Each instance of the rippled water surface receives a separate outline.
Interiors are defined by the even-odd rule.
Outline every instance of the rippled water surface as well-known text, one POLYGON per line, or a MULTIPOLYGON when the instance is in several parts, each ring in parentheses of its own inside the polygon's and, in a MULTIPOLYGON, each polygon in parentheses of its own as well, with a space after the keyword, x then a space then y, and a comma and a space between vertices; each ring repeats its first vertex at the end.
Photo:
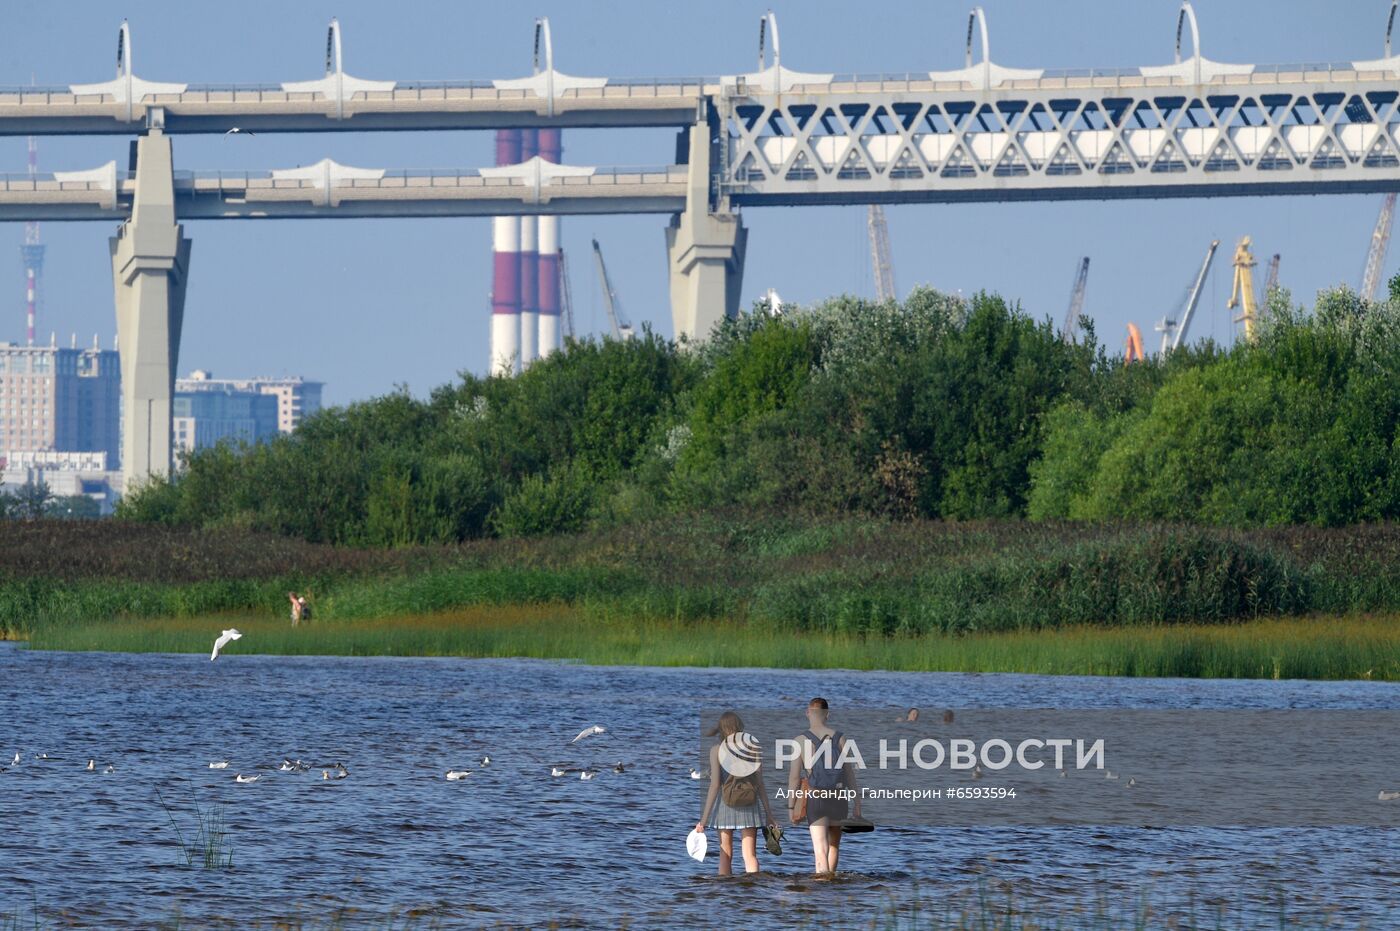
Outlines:
POLYGON ((805 831, 792 831, 782 858, 765 857, 760 878, 722 881, 684 854, 684 838, 698 816, 700 784, 687 778, 696 746, 673 738, 691 732, 701 707, 794 704, 821 693, 835 706, 1400 708, 1400 688, 1393 684, 1093 679, 990 675, 615 668, 504 660, 224 657, 43 653, 0 642, 0 763, 22 753, 22 765, 0 775, 0 927, 12 915, 86 927, 146 927, 178 917, 186 927, 270 925, 281 918, 316 924, 352 907, 352 926, 419 917, 425 926, 540 925, 548 922, 605 927, 757 927, 783 921, 801 926, 891 926, 896 914, 927 919, 985 892, 1036 915, 1056 915, 1102 900, 1113 908, 1208 911, 1219 904, 1277 924, 1279 910, 1329 919, 1335 927, 1389 927, 1400 907, 1396 832, 1379 830, 883 829, 847 840, 837 881, 811 881, 805 831), (187 869, 158 791, 187 835, 195 829, 194 807, 223 811, 234 861, 231 870, 187 869), (343 760, 351 775, 341 782, 274 771, 285 756, 325 764, 343 760), (592 781, 549 776, 552 763, 600 766, 592 781), (569 746, 581 726, 606 724, 609 733, 569 746), (447 783, 442 774, 456 766, 478 770, 465 781, 447 783), (83 771, 88 758, 116 767, 110 775, 83 771), (235 784, 236 772, 264 774, 254 785, 235 784), (224 772, 206 764, 230 759, 224 772))

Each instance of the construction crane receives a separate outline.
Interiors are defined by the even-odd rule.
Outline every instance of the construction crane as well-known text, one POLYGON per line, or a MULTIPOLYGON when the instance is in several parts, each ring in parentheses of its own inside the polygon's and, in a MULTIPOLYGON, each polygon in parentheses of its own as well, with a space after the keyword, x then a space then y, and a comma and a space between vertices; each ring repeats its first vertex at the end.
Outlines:
POLYGON ((1087 256, 1080 260, 1072 288, 1071 294, 1062 332, 1065 340, 1069 343, 1073 341, 1077 332, 1078 320, 1082 312, 1090 260, 1087 256))
POLYGON ((898 300, 895 283, 887 223, 882 206, 872 203, 868 208, 868 228, 877 300, 881 303, 898 300))
POLYGON ((1362 280, 1360 295, 1365 300, 1374 300, 1384 269, 1394 217, 1397 194, 1393 192, 1385 195, 1379 215, 1372 236, 1362 280))
POLYGON ((785 303, 778 292, 773 288, 767 288, 765 295, 759 300, 766 305, 767 313, 771 316, 783 316, 785 303))
MULTIPOLYGON (((1162 334, 1161 352, 1165 354, 1168 350, 1174 350, 1180 346, 1186 335, 1193 315, 1198 305, 1205 281, 1219 245, 1219 240, 1214 240, 1210 244, 1203 262, 1193 283, 1189 289, 1182 309, 1180 321, 1166 316, 1154 328, 1162 334)), ((1271 267, 1276 270, 1278 256, 1275 256, 1271 267)))
POLYGON ((1267 302, 1268 295, 1278 286, 1278 275, 1281 256, 1276 252, 1270 260, 1266 277, 1264 294, 1267 302))
POLYGON ((622 317, 614 289, 610 281, 599 243, 595 238, 591 242, 601 283, 605 307, 610 323, 613 337, 622 340, 630 340, 634 334, 631 325, 622 317))
POLYGON ((1243 322, 1246 340, 1253 340, 1257 317, 1257 299, 1253 281, 1253 269, 1256 263, 1249 248, 1252 241, 1250 236, 1246 235, 1240 241, 1233 259, 1234 274, 1232 286, 1232 295, 1227 305, 1228 309, 1240 308, 1240 315, 1234 318, 1234 322, 1243 322))
POLYGON ((1145 358, 1140 329, 1133 323, 1128 323, 1127 328, 1128 334, 1125 346, 1125 363, 1142 362, 1145 358))
POLYGON ((562 310, 565 337, 571 339, 576 336, 571 286, 565 251, 562 247, 558 251, 558 265, 560 277, 561 310, 562 310))

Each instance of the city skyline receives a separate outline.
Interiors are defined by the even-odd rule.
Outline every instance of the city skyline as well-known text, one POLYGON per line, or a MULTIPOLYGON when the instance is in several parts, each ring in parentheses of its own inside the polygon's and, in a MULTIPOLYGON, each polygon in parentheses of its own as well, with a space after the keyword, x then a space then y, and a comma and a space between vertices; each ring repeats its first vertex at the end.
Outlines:
MULTIPOLYGON (((486 372, 490 329, 490 222, 485 220, 378 220, 374 221, 189 224, 194 243, 180 370, 300 375, 327 382, 327 403, 344 403, 406 385, 419 396, 463 370, 486 372)), ((1036 318, 1062 319, 1079 256, 1093 257, 1085 305, 1103 341, 1116 350, 1130 320, 1144 331, 1176 307, 1212 238, 1228 246, 1249 233, 1260 257, 1282 253, 1280 282, 1305 302, 1321 287, 1358 283, 1380 199, 1374 195, 1105 203, 902 206, 887 208, 899 292, 924 283, 950 292, 995 291, 1020 302, 1036 318)), ((568 73, 625 76, 734 73, 754 67, 758 6, 717 3, 706 12, 615 2, 584 7, 549 2, 512 12, 483 6, 426 4, 395 18, 373 3, 312 3, 289 10, 258 2, 243 5, 245 17, 276 14, 277 29, 258 31, 255 44, 203 35, 174 3, 147 3, 131 19, 137 73, 152 80, 263 82, 313 77, 320 71, 325 23, 334 13, 345 30, 347 71, 367 78, 514 78, 529 70, 532 14, 552 17, 557 66, 568 73)), ((994 60, 1010 66, 1124 68, 1171 61, 1177 3, 1149 3, 1126 9, 1099 3, 987 3, 994 60)), ((900 72, 959 66, 966 11, 963 7, 894 6, 901 29, 863 21, 835 4, 777 4, 786 66, 847 72, 900 72)), ((840 293, 874 294, 863 207, 746 210, 750 239, 743 291, 746 306, 772 286, 788 301, 805 304, 840 293)), ((1197 4, 1205 53, 1218 60, 1262 63, 1379 56, 1388 4, 1356 4, 1346 18, 1318 9, 1284 9, 1251 1, 1197 4)), ((275 168, 333 158, 348 164, 381 167, 481 167, 491 163, 491 133, 179 138, 175 143, 176 168, 275 168)), ((589 237, 601 239, 618 291, 635 323, 671 335, 661 217, 588 217, 564 224, 579 330, 597 334, 607 328, 597 283, 587 258, 589 237)), ((26 8, 0 43, 6 54, 0 83, 99 81, 111 72, 111 37, 120 19, 101 4, 80 2, 63 22, 26 8)), ((114 332, 106 224, 44 224, 48 251, 36 343, 69 333, 114 332)), ((672 160, 675 135, 668 130, 566 132, 564 162, 605 165, 656 164, 672 160)), ((119 139, 40 139, 39 171, 86 168, 125 154, 119 139)), ((1192 336, 1231 339, 1228 262, 1216 261, 1192 336)), ((18 256, 23 224, 7 224, 15 261, 12 298, 0 291, 0 337, 22 341, 24 318, 18 256)), ((0 167, 21 172, 26 161, 25 139, 0 139, 0 167)))

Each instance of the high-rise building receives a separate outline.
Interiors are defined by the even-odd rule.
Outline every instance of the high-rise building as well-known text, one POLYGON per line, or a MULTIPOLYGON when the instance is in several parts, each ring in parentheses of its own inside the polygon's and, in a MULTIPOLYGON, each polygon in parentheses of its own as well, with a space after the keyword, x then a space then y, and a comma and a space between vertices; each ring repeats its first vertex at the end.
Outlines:
POLYGON ((321 410, 323 382, 308 380, 300 376, 284 377, 259 377, 240 379, 215 379, 208 371, 195 370, 190 377, 176 380, 176 394, 191 394, 196 392, 239 393, 270 395, 276 398, 276 431, 283 433, 292 433, 304 418, 321 410))
POLYGON ((256 443, 278 435, 278 402, 275 396, 255 391, 240 391, 226 385, 194 391, 177 390, 173 399, 172 414, 173 449, 188 451, 211 446, 223 441, 256 443))
POLYGON ((0 342, 0 454, 48 451, 105 453, 108 467, 114 467, 120 457, 120 369, 118 352, 112 350, 27 346, 0 342))

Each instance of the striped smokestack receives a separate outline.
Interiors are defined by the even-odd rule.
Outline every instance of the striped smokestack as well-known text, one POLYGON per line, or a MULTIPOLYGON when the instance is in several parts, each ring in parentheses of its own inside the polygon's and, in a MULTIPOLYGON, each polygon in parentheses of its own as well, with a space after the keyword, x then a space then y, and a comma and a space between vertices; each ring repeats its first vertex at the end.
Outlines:
MULTIPOLYGON (((560 279, 559 256, 559 218, 555 216, 541 216, 538 220, 538 355, 543 358, 558 349, 560 344, 560 279)), ((561 131, 556 128, 538 129, 538 154, 543 160, 555 163, 561 162, 561 131)))
MULTIPOLYGON (((537 358, 538 334, 538 220, 532 216, 521 216, 520 222, 520 357, 522 369, 537 358)), ((526 162, 538 154, 538 130, 527 129, 521 131, 521 145, 520 162, 526 162)))
MULTIPOLYGON (((491 350, 490 371, 492 375, 512 375, 521 357, 521 293, 520 218, 513 216, 498 216, 493 219, 493 273, 491 350)), ((516 164, 521 160, 522 134, 520 130, 499 130, 496 134, 496 162, 498 166, 516 164)))

